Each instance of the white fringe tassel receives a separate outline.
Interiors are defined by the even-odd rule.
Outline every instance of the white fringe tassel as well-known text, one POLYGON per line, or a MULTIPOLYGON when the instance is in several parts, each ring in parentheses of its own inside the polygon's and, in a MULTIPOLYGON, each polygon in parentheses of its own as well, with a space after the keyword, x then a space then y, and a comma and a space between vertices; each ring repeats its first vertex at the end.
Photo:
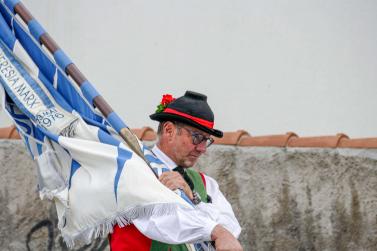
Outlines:
POLYGON ((174 203, 163 203, 159 204, 148 205, 140 207, 136 207, 117 214, 90 227, 84 228, 81 232, 74 236, 68 235, 64 233, 64 229, 60 229, 62 233, 62 236, 68 248, 72 249, 73 247, 78 246, 86 245, 91 243, 94 239, 99 238, 106 237, 109 233, 113 233, 113 228, 116 223, 121 227, 123 227, 132 224, 132 220, 142 217, 146 216, 155 215, 159 216, 166 215, 175 215, 178 204, 174 203))

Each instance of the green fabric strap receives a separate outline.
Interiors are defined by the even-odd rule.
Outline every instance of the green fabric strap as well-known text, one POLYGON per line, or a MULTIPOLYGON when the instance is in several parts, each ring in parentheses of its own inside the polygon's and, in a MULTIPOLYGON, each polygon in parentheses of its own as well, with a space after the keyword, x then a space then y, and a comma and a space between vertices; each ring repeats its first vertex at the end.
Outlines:
MULTIPOLYGON (((202 179, 201 176, 198 172, 191 168, 187 169, 185 169, 187 174, 192 180, 194 184, 195 189, 194 189, 200 196, 203 202, 207 202, 207 195, 205 187, 202 179)), ((176 245, 163 243, 153 240, 152 239, 151 251, 188 251, 188 250, 185 244, 178 244, 176 245)))
POLYGON ((192 180, 194 184, 195 191, 200 194, 201 199, 203 202, 207 202, 207 194, 201 175, 197 171, 191 168, 185 170, 188 175, 192 180))
POLYGON ((174 245, 162 243, 157 241, 152 241, 152 245, 150 250, 153 251, 188 251, 188 250, 185 244, 174 245))

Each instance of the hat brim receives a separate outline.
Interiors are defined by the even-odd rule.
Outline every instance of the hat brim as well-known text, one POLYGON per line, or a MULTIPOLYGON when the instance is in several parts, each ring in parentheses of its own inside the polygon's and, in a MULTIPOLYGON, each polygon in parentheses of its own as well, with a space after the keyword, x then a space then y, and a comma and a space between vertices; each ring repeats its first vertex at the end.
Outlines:
POLYGON ((162 113, 155 113, 151 115, 150 116, 151 119, 157 121, 161 122, 166 121, 177 121, 194 127, 212 135, 216 137, 221 138, 223 137, 223 132, 219 130, 215 129, 208 128, 197 123, 187 118, 175 114, 160 112, 162 113))

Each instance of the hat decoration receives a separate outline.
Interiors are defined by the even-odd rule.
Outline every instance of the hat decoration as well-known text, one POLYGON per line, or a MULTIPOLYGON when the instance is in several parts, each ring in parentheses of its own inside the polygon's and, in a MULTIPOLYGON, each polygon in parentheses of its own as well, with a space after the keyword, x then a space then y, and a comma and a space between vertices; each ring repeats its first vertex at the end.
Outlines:
POLYGON ((156 113, 160 113, 164 111, 170 103, 174 101, 175 100, 177 100, 170 94, 164 94, 160 103, 157 107, 156 113))

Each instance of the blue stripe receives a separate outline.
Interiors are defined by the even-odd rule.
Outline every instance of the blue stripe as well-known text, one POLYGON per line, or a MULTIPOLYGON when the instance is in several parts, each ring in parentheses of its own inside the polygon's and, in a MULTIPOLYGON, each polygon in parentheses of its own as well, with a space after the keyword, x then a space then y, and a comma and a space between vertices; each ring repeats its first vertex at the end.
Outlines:
POLYGON ((163 167, 165 168, 160 169, 163 171, 161 172, 165 172, 172 171, 170 169, 163 167))
MULTIPOLYGON (((103 124, 103 126, 105 121, 107 121, 100 115, 93 112, 92 114, 94 115, 90 118, 90 119, 103 124)), ((106 129, 103 130, 108 131, 107 127, 106 129)))
POLYGON ((119 180, 125 164, 127 160, 129 160, 132 156, 132 152, 126 150, 119 147, 118 148, 117 166, 117 170, 114 181, 114 188, 115 198, 117 202, 117 192, 118 188, 119 180))
POLYGON ((37 41, 40 41, 40 37, 46 32, 43 28, 38 22, 37 20, 33 19, 34 20, 30 20, 28 24, 28 29, 29 27, 30 32, 37 41))
POLYGON ((184 193, 182 189, 178 189, 181 191, 181 198, 183 199, 191 205, 193 205, 192 201, 188 198, 188 196, 184 193))
POLYGON ((105 119, 103 122, 105 126, 111 127, 110 123, 105 119))
POLYGON ((8 105, 7 110, 11 115, 13 118, 18 119, 29 119, 26 115, 17 113, 14 110, 14 105, 8 105))
POLYGON ((122 172, 126 161, 132 157, 132 152, 119 147, 118 146, 120 145, 120 141, 117 140, 110 135, 103 131, 103 130, 99 129, 98 132, 98 138, 101 143, 109 144, 117 147, 118 151, 117 164, 117 170, 114 181, 114 191, 116 202, 117 200, 117 193, 119 181, 122 172))
POLYGON ((38 77, 44 85, 48 90, 53 97, 56 102, 64 109, 69 112, 72 112, 73 109, 66 101, 57 90, 53 88, 53 87, 46 77, 45 77, 41 71, 40 70, 38 77))
POLYGON ((0 11, 3 17, 7 23, 9 28, 12 30, 12 25, 13 19, 12 14, 6 5, 1 1, 0 2, 0 11))
POLYGON ((152 168, 155 173, 158 174, 158 170, 161 169, 161 173, 167 172, 171 170, 169 169, 164 167, 162 168, 152 168))
POLYGON ((65 71, 66 67, 72 63, 71 59, 60 49, 56 51, 55 51, 53 55, 56 62, 61 68, 62 69, 65 71))
POLYGON ((75 173, 81 166, 78 162, 73 159, 72 158, 71 166, 70 175, 68 189, 72 188, 71 187, 72 178, 75 173))
POLYGON ((14 104, 8 104, 6 108, 7 110, 13 118, 15 123, 17 124, 17 130, 22 130, 23 134, 26 134, 36 139, 41 142, 43 142, 45 137, 44 133, 31 122, 28 117, 22 114, 17 114, 14 108, 14 104))
POLYGON ((8 25, 2 15, 0 15, 0 37, 7 46, 12 52, 16 41, 16 39, 8 25))
POLYGON ((144 155, 147 160, 152 163, 160 164, 164 164, 163 162, 154 156, 150 154, 146 154, 144 155))
POLYGON ((86 80, 80 87, 81 90, 83 94, 87 101, 93 105, 93 101, 95 97, 100 96, 100 95, 90 82, 86 80))
POLYGON ((43 154, 42 153, 42 149, 43 145, 39 143, 37 143, 38 156, 39 155, 43 154))
POLYGON ((33 137, 38 140, 42 142, 44 141, 45 136, 43 132, 37 127, 32 124, 33 137))
POLYGON ((14 121, 17 125, 17 130, 22 130, 22 133, 30 136, 36 139, 41 142, 43 142, 45 137, 44 133, 30 121, 28 117, 22 114, 17 113, 15 110, 15 105, 13 104, 9 104, 5 107, 10 114, 14 120, 14 121))
POLYGON ((22 127, 27 131, 25 132, 24 130, 24 133, 30 135, 32 131, 31 127, 27 124, 18 120, 15 120, 15 121, 17 124, 18 125, 22 127))
POLYGON ((100 142, 103 143, 111 145, 118 147, 119 146, 121 142, 114 138, 110 135, 103 131, 104 130, 99 129, 97 134, 100 142))
POLYGON ((34 158, 34 156, 31 150, 29 141, 28 137, 24 136, 23 137, 24 141, 28 151, 30 155, 34 158))
POLYGON ((121 129, 127 127, 126 125, 118 115, 114 112, 113 112, 108 115, 107 119, 112 127, 113 127, 119 134, 121 129))
POLYGON ((21 119, 22 120, 29 119, 26 115, 22 114, 17 114, 13 113, 11 114, 14 119, 21 119))
POLYGON ((85 101, 72 84, 72 82, 60 71, 58 71, 57 76, 57 90, 64 98, 67 103, 69 103, 72 108, 82 115, 88 118, 98 121, 103 121, 103 118, 94 113, 92 109, 85 101))
POLYGON ((87 124, 97 127, 101 129, 105 132, 109 134, 111 133, 109 132, 107 127, 101 123, 95 120, 88 118, 84 116, 82 116, 82 117, 87 124))
POLYGON ((150 149, 144 144, 142 144, 143 148, 142 146, 142 150, 145 154, 146 150, 147 152, 152 153, 150 149))
POLYGON ((37 44, 36 44, 34 40, 29 33, 23 29, 22 28, 18 21, 14 21, 14 28, 16 36, 16 37, 33 60, 38 67, 40 71, 42 71, 43 75, 47 78, 50 83, 53 83, 54 77, 56 71, 56 67, 55 66, 50 60, 43 52, 39 46, 41 45, 37 44))
POLYGON ((14 13, 14 7, 21 1, 19 0, 6 0, 4 1, 8 8, 14 13))
POLYGON ((42 128, 37 127, 39 128, 38 129, 50 139, 56 142, 57 143, 59 143, 59 136, 48 131, 42 128))
MULTIPOLYGON (((202 243, 196 243, 194 244, 195 250, 196 251, 205 251, 203 247, 202 248, 202 243)), ((205 245, 208 247, 208 246, 206 243, 205 245)))

